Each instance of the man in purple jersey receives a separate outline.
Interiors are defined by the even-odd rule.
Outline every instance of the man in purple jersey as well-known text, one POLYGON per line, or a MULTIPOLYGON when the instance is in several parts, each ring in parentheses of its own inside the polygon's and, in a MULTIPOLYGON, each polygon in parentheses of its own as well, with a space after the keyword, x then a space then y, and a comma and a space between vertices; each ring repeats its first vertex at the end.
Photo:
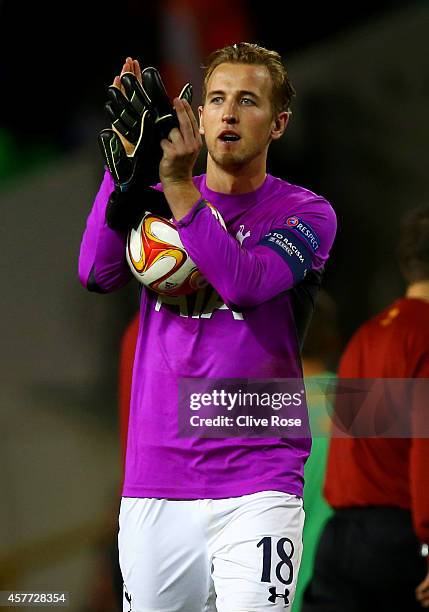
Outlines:
MULTIPOLYGON (((178 433, 178 387, 180 379, 260 379, 301 378, 300 346, 311 315, 314 297, 335 235, 336 221, 331 205, 322 197, 265 173, 269 144, 283 135, 288 122, 293 89, 279 55, 253 44, 241 43, 216 51, 209 57, 204 76, 203 105, 199 107, 199 124, 187 100, 173 100, 179 123, 161 143, 163 154, 159 169, 161 187, 186 250, 209 283, 191 296, 163 296, 144 289, 141 293, 139 334, 134 366, 124 486, 120 515, 119 549, 124 585, 124 609, 135 612, 164 611, 203 612, 244 612, 285 609, 292 604, 301 555, 304 514, 302 506, 303 470, 312 442, 304 437, 180 437, 178 433), (192 178, 193 168, 205 136, 208 152, 206 173, 192 178), (226 232, 211 211, 217 209, 226 223, 226 232)), ((115 183, 107 170, 88 219, 81 247, 79 271, 83 286, 104 293, 124 286, 132 277, 125 258, 126 232, 112 230, 106 222, 106 206, 115 183)))

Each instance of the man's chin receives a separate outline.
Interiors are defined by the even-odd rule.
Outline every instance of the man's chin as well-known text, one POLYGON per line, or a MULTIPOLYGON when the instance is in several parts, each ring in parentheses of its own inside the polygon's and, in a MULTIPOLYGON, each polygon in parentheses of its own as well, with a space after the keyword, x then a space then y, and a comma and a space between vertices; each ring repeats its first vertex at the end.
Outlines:
POLYGON ((228 169, 235 169, 240 168, 250 160, 242 155, 237 155, 237 153, 229 152, 217 153, 219 152, 215 152, 210 154, 212 158, 215 163, 223 168, 228 169))

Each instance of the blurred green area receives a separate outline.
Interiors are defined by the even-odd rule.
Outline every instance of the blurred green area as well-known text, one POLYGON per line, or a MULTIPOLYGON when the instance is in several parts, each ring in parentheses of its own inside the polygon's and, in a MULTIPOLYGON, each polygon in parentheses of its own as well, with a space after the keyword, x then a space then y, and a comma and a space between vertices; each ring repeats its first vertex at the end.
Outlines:
POLYGON ((58 148, 53 144, 49 142, 39 142, 27 143, 23 145, 17 142, 13 136, 6 130, 0 128, 0 187, 10 184, 16 179, 37 169, 53 159, 58 155, 58 148))

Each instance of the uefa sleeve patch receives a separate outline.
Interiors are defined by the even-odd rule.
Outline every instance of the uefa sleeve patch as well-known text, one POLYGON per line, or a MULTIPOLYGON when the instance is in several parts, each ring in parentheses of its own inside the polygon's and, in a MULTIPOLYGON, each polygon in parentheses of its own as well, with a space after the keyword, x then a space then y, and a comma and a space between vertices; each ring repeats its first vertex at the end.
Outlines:
POLYGON ((266 246, 275 251, 282 257, 292 272, 295 282, 301 281, 304 277, 307 271, 312 265, 312 257, 311 253, 300 239, 296 235, 293 231, 285 228, 277 228, 270 231, 258 244, 266 246))
POLYGON ((291 216, 286 218, 285 224, 288 229, 292 230, 307 242, 314 252, 318 250, 320 242, 316 232, 309 224, 305 222, 300 218, 296 216, 291 216))

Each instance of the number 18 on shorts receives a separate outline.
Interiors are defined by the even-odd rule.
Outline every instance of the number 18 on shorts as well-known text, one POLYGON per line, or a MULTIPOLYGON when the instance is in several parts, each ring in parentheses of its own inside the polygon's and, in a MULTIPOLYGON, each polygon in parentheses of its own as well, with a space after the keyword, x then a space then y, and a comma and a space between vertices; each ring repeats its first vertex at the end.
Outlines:
POLYGON ((124 612, 258 612, 291 609, 302 551, 302 533, 304 518, 302 500, 295 496, 275 491, 264 491, 235 498, 222 499, 176 500, 137 498, 123 498, 121 503, 119 541, 120 564, 124 581, 124 612))

